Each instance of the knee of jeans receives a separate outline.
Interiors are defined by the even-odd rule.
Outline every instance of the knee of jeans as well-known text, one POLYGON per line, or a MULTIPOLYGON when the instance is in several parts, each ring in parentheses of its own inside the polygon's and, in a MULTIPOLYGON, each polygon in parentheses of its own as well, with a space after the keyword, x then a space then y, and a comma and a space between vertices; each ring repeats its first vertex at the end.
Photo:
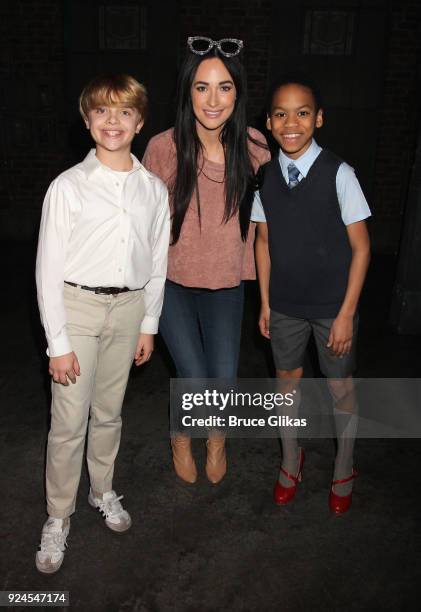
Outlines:
POLYGON ((238 375, 238 363, 236 360, 235 362, 225 363, 216 363, 208 367, 208 378, 232 379, 236 379, 238 375))
POLYGON ((185 364, 177 367, 177 378, 193 378, 204 379, 210 377, 207 371, 199 366, 195 366, 195 364, 185 364))

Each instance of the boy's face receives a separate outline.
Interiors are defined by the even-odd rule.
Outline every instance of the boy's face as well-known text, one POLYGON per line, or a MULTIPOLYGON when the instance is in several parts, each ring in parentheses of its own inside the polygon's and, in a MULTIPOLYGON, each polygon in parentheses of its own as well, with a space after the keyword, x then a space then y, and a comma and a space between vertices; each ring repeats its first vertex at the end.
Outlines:
POLYGON ((298 159, 310 146, 315 129, 321 127, 323 123, 323 114, 321 108, 317 111, 314 97, 310 89, 302 85, 291 83, 281 87, 273 94, 271 113, 267 120, 267 127, 286 155, 293 159, 298 159))
POLYGON ((111 152, 118 152, 122 153, 130 151, 132 141, 135 135, 139 132, 143 125, 143 121, 138 111, 133 108, 120 105, 98 105, 97 107, 90 110, 85 121, 87 127, 98 148, 111 152))

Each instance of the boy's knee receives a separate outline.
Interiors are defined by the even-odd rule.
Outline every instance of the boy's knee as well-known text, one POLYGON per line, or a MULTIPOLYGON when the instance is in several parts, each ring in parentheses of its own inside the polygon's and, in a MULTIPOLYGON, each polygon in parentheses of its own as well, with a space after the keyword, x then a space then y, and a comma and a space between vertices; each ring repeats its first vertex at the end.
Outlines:
POLYGON ((48 437, 48 446, 50 449, 58 447, 63 447, 66 445, 73 445, 77 447, 84 444, 85 438, 85 429, 76 424, 76 425, 69 424, 67 427, 51 428, 48 437))
POLYGON ((343 399, 350 395, 354 390, 353 378, 351 376, 347 378, 337 379, 328 379, 327 381, 330 392, 334 400, 338 401, 343 399))
POLYGON ((301 378, 303 374, 303 369, 304 368, 301 367, 290 370, 280 369, 276 369, 276 374, 277 378, 285 379, 288 378, 301 378))
POLYGON ((291 370, 276 369, 276 376, 279 382, 278 383, 279 391, 282 393, 286 393, 294 391, 298 387, 299 381, 303 374, 303 369, 302 367, 291 370))

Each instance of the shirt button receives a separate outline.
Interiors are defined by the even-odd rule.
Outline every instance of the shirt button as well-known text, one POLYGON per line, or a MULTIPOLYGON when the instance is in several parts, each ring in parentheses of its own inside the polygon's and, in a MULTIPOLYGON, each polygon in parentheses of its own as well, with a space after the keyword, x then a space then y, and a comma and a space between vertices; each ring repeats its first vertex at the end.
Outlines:
POLYGON ((119 186, 119 182, 116 182, 115 185, 118 186, 119 186))
POLYGON ((126 214, 127 214, 127 210, 125 209, 123 209, 123 213, 126 214))
POLYGON ((119 268, 118 271, 121 272, 122 272, 122 268, 119 268))
POLYGON ((125 238, 121 239, 121 243, 125 243, 125 239, 123 239, 125 238))

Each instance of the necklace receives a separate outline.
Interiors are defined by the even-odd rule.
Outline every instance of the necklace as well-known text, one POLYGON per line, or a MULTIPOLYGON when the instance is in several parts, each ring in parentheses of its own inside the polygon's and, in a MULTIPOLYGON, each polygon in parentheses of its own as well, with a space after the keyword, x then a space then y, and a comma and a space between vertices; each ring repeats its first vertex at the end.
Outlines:
POLYGON ((203 174, 205 178, 206 178, 212 182, 219 184, 223 184, 225 181, 225 168, 224 171, 224 175, 222 180, 217 180, 210 177, 204 172, 203 167, 202 167, 199 172, 199 176, 201 174, 203 174))

